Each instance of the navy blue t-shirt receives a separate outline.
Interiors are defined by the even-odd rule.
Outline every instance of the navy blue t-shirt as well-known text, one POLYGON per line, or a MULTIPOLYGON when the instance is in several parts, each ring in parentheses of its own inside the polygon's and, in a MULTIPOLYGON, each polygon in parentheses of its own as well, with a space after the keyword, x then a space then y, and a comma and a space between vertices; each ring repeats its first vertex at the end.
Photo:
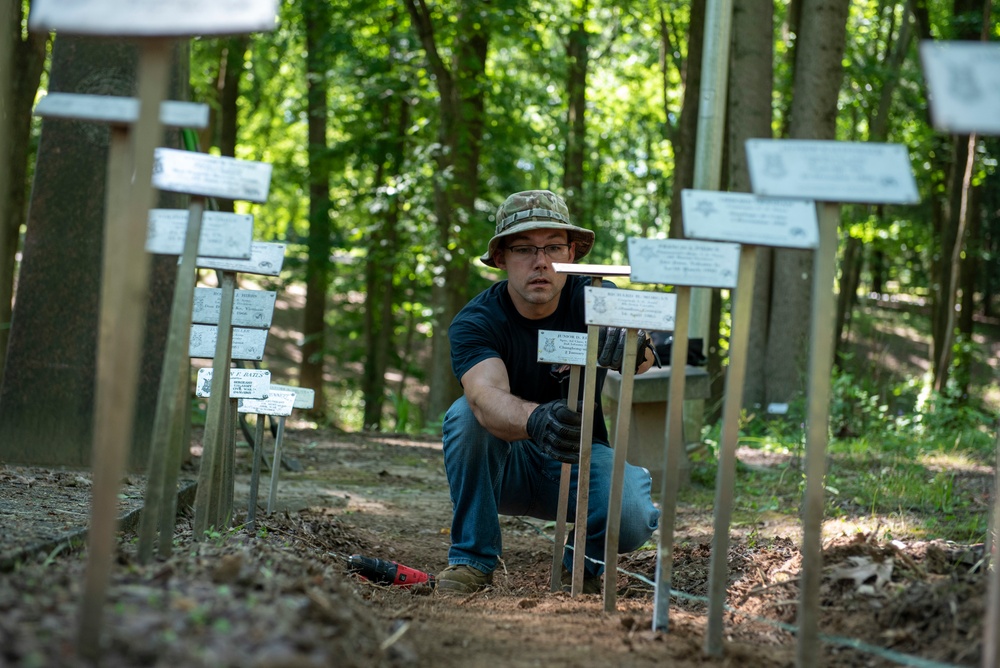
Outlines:
MULTIPOLYGON (((566 397, 568 390, 568 374, 563 374, 560 380, 551 373, 552 365, 537 362, 538 330, 586 332, 584 297, 584 287, 590 284, 589 277, 569 275, 556 309, 550 316, 536 320, 526 318, 518 313, 508 292, 507 280, 498 282, 472 299, 456 316, 449 328, 452 364, 455 375, 460 380, 469 369, 486 359, 499 358, 506 367, 512 394, 528 401, 543 403, 566 397)), ((601 402, 601 390, 607 369, 599 369, 597 377, 596 409, 593 431, 593 439, 607 444, 608 438, 601 402)), ((581 382, 579 398, 582 398, 583 382, 581 382)))

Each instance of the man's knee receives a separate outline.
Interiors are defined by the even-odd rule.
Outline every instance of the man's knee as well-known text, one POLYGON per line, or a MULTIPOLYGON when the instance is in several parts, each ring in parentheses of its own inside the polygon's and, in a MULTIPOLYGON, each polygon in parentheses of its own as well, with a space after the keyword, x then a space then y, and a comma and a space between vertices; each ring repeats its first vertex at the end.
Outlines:
POLYGON ((650 473, 645 468, 629 466, 627 470, 627 477, 622 500, 622 518, 619 539, 619 552, 624 553, 633 551, 641 547, 650 539, 658 524, 660 512, 653 503, 650 495, 651 485, 650 473))

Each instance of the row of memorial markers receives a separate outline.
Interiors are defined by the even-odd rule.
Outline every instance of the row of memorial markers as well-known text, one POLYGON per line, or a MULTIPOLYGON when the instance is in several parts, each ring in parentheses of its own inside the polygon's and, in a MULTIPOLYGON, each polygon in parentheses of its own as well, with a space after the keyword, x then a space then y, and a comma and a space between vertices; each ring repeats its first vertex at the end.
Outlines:
MULTIPOLYGON (((99 655, 102 611, 113 555, 119 481, 131 435, 141 333, 148 291, 148 252, 180 256, 154 427, 145 507, 140 526, 139 559, 169 555, 172 543, 187 404, 190 398, 190 358, 212 358, 212 369, 199 369, 195 393, 209 400, 195 505, 194 536, 229 527, 233 508, 236 412, 258 414, 248 515, 250 531, 254 528, 265 415, 279 416, 267 511, 273 510, 285 415, 313 404, 311 390, 272 384, 268 370, 231 368, 234 360, 261 361, 276 293, 235 289, 237 273, 279 276, 285 246, 252 240, 252 216, 205 211, 212 197, 263 203, 269 195, 271 165, 161 148, 164 127, 200 128, 208 124, 206 106, 164 100, 173 37, 270 31, 275 25, 276 0, 217 0, 208 4, 177 0, 138 4, 121 0, 34 0, 29 21, 30 30, 132 37, 139 45, 138 99, 51 93, 36 105, 37 115, 109 124, 111 130, 95 400, 94 487, 87 574, 81 607, 78 649, 85 657, 99 655), (190 195, 188 210, 152 210, 154 188, 190 195), (220 288, 196 288, 197 268, 216 269, 220 288)), ((605 559, 614 578, 638 329, 674 331, 671 367, 685 367, 691 288, 709 287, 735 290, 716 500, 706 654, 721 655, 729 531, 746 348, 757 246, 813 249, 815 261, 810 353, 802 592, 799 610, 798 666, 814 666, 820 661, 817 623, 824 466, 832 343, 830 335, 839 203, 914 204, 919 198, 905 147, 895 145, 783 140, 750 140, 746 146, 754 195, 697 191, 683 192, 684 240, 629 239, 630 266, 557 265, 557 271, 592 276, 586 296, 587 333, 541 332, 538 361, 571 365, 570 396, 577 395, 583 372, 584 409, 576 524, 585 524, 589 492, 590 429, 596 383, 596 327, 626 327, 628 336, 620 396, 605 559), (595 289, 606 276, 629 276, 633 282, 673 286, 674 292, 595 289)), ((921 46, 937 127, 950 131, 1000 133, 1000 53, 993 46, 965 43, 927 43, 921 46)), ((667 630, 672 550, 682 439, 683 373, 674 373, 670 382, 653 627, 667 630)), ((983 665, 996 666, 997 601, 1000 591, 995 571, 991 581, 983 665)), ((576 532, 572 595, 582 592, 584 532, 576 532)), ((560 520, 553 552, 553 588, 557 585, 566 524, 560 520)), ((567 517, 570 465, 563 465, 559 518, 567 517)), ((606 586, 605 610, 615 610, 615 586, 606 586)))

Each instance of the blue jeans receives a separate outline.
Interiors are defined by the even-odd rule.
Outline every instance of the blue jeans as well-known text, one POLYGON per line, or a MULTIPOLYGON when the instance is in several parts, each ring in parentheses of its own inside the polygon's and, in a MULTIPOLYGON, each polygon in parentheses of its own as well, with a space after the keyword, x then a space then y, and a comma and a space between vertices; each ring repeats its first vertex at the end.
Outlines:
MULTIPOLYGON (((502 539, 498 514, 533 517, 548 521, 556 520, 562 463, 546 456, 530 441, 506 442, 490 434, 476 419, 466 400, 463 396, 449 408, 443 424, 443 453, 454 511, 449 558, 450 565, 466 564, 488 573, 496 569, 502 550, 502 539)), ((597 442, 592 447, 586 546, 585 577, 596 577, 604 567, 589 560, 603 561, 605 536, 614 451, 606 444, 597 442)), ((626 463, 622 501, 619 552, 624 553, 638 549, 648 540, 657 526, 660 513, 650 499, 651 479, 646 469, 626 463)), ((575 522, 578 467, 573 465, 567 522, 575 522)), ((562 562, 572 571, 572 551, 566 548, 562 562)))

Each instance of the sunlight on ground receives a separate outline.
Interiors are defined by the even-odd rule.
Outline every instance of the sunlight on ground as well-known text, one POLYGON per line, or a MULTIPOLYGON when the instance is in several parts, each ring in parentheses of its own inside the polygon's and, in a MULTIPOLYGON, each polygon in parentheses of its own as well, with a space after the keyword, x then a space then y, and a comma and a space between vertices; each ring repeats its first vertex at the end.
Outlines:
POLYGON ((963 453, 933 453, 919 456, 918 462, 929 470, 937 472, 946 471, 958 473, 966 473, 980 475, 992 475, 992 468, 973 461, 963 453))

